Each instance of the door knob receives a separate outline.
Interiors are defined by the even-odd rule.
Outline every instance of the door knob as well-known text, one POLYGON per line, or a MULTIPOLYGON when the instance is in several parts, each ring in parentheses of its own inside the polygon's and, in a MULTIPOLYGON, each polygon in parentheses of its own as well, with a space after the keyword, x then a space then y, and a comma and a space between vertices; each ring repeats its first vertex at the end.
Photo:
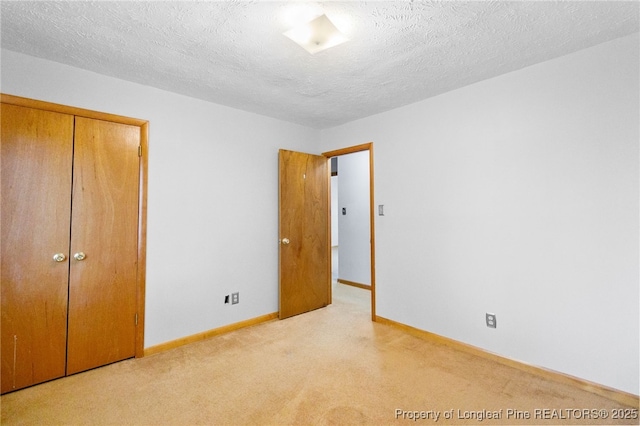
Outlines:
POLYGON ((86 257, 86 256, 83 252, 79 252, 75 254, 74 255, 74 259, 78 260, 76 261, 81 261, 85 259, 86 257))
POLYGON ((290 241, 288 238, 283 238, 281 241, 282 244, 287 245, 291 242, 290 241))
POLYGON ((63 262, 66 258, 66 256, 62 253, 57 253, 53 256, 53 260, 57 262, 63 262))

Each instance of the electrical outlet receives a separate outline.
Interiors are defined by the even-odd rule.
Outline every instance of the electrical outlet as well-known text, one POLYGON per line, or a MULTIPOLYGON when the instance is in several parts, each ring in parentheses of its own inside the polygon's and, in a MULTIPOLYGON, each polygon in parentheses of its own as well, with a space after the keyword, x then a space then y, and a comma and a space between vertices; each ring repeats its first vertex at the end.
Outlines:
POLYGON ((239 292, 236 292, 231 294, 231 303, 234 304, 238 304, 239 302, 239 292))
POLYGON ((224 299, 224 303, 227 304, 229 303, 230 297, 229 295, 225 295, 224 299))
POLYGON ((496 328, 497 326, 497 321, 496 314, 490 313, 486 313, 486 323, 487 327, 492 328, 496 328))

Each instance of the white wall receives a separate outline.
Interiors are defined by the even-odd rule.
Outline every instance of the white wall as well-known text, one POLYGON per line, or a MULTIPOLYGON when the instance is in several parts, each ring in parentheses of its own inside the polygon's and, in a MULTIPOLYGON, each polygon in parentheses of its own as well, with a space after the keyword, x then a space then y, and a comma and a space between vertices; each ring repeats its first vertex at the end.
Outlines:
POLYGON ((361 284, 370 285, 371 281, 370 212, 369 157, 369 150, 338 156, 338 224, 340 239, 339 254, 339 279, 350 281, 361 284), (346 208, 346 216, 341 212, 346 208))
POLYGON ((320 135, 316 130, 213 104, 8 51, 2 49, 1 88, 3 93, 149 120, 148 236, 145 343, 147 347, 232 323, 278 311, 277 230, 277 158, 279 148, 316 152, 320 135), (223 305, 224 294, 240 291, 240 305, 223 305))
POLYGON ((338 176, 331 176, 331 188, 330 186, 331 194, 331 246, 335 247, 339 245, 338 217, 338 176))
POLYGON ((378 315, 518 359, 639 395, 639 225, 639 36, 635 34, 400 108, 322 132, 322 151, 373 141, 375 158, 375 204, 385 204, 385 217, 376 216, 376 298, 378 315), (497 330, 485 327, 485 312, 497 313, 497 330))

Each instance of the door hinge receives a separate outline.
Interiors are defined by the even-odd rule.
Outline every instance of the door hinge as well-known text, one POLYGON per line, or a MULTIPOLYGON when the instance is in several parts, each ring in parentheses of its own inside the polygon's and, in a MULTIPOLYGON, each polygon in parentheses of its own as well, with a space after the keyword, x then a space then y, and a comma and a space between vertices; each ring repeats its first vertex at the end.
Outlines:
POLYGON ((138 323, 138 315, 136 312, 135 317, 135 324, 137 327, 138 323))
POLYGON ((138 156, 141 157, 142 155, 142 150, 141 146, 138 146, 138 156))

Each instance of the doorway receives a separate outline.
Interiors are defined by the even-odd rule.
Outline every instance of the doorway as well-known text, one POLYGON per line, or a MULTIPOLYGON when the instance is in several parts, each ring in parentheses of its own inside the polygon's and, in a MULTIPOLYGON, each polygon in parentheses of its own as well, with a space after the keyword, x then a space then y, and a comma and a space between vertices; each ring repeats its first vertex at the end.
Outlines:
POLYGON ((332 242, 332 281, 369 290, 371 294, 371 318, 375 322, 375 246, 373 166, 373 142, 323 153, 329 160, 332 166, 331 198, 332 208, 331 233, 333 242, 337 238, 340 248, 332 242), (342 163, 343 178, 349 182, 339 186, 344 193, 335 197, 336 183, 340 181, 341 159, 342 163), (340 224, 341 231, 337 233, 335 227, 340 224), (337 210, 335 204, 340 199, 337 210), (342 233, 343 239, 339 240, 342 233))

